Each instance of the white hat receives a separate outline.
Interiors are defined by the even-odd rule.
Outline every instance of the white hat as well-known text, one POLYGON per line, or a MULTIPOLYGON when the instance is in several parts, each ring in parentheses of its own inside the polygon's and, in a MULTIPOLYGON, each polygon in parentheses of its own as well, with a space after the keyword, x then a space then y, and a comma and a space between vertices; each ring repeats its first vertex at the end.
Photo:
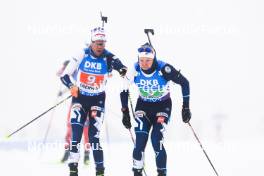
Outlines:
POLYGON ((93 42, 98 40, 105 41, 106 41, 106 37, 104 28, 102 27, 97 27, 92 30, 91 31, 91 41, 93 42))
POLYGON ((140 48, 138 48, 138 55, 139 59, 141 57, 151 58, 154 59, 155 57, 155 51, 153 47, 148 43, 145 43, 143 46, 142 44, 140 48))
POLYGON ((154 59, 155 55, 154 52, 139 52, 138 55, 139 58, 144 57, 150 58, 154 59))

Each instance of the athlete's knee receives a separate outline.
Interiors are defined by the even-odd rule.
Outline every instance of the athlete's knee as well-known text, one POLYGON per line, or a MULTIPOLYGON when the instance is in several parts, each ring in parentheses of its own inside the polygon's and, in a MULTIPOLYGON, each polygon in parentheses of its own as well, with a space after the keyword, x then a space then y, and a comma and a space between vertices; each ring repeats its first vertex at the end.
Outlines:
POLYGON ((169 116, 168 113, 164 112, 158 112, 156 115, 157 123, 162 125, 167 124, 169 120, 169 116))
POLYGON ((89 124, 90 130, 89 128, 89 133, 100 132, 103 122, 104 118, 104 108, 97 106, 92 106, 90 110, 89 117, 89 124))
POLYGON ((81 104, 77 103, 76 103, 72 105, 71 112, 71 126, 75 125, 79 125, 83 127, 84 123, 86 119, 85 114, 85 112, 81 104))
POLYGON ((103 108, 99 106, 92 106, 90 110, 91 113, 90 114, 91 118, 99 118, 103 120, 104 114, 104 108, 103 108))
POLYGON ((90 118, 90 122, 88 123, 92 123, 92 125, 99 129, 102 126, 104 118, 104 108, 97 106, 92 106, 90 110, 90 115, 89 113, 90 118))
POLYGON ((137 110, 135 113, 135 120, 137 124, 137 126, 135 128, 135 132, 138 133, 144 133, 148 135, 149 128, 150 124, 149 119, 147 119, 146 114, 146 112, 141 110, 137 110))
POLYGON ((152 132, 151 137, 153 142, 155 143, 156 140, 160 140, 163 139, 166 131, 167 124, 169 120, 169 115, 167 113, 163 112, 158 112, 156 115, 156 122, 154 123, 152 132))

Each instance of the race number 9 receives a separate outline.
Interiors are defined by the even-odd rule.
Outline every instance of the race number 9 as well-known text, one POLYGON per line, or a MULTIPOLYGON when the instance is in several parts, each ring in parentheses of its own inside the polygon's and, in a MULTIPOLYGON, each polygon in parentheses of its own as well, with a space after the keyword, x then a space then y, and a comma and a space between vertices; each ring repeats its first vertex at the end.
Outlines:
POLYGON ((88 82, 86 83, 91 84, 95 83, 96 79, 97 78, 93 75, 89 75, 87 78, 88 82))
POLYGON ((85 73, 81 72, 80 77, 80 82, 87 85, 92 86, 97 86, 103 83, 104 79, 104 75, 90 74, 85 73))

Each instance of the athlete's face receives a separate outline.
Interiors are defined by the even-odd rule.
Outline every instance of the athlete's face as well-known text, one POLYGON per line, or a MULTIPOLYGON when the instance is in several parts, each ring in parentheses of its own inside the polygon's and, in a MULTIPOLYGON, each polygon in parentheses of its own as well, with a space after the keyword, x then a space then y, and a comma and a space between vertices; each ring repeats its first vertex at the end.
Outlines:
POLYGON ((142 70, 146 70, 150 69, 153 63, 154 58, 153 60, 153 58, 144 57, 140 57, 139 59, 139 63, 140 67, 142 70))
POLYGON ((92 50, 96 56, 100 56, 103 52, 105 48, 105 41, 101 41, 100 40, 92 42, 91 47, 92 50))

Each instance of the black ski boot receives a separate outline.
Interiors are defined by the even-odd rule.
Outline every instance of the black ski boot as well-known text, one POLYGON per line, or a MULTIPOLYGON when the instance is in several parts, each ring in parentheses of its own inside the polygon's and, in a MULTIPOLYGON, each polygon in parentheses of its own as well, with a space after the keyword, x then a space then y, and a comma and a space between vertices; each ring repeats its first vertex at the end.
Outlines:
POLYGON ((89 165, 90 160, 89 156, 90 152, 89 151, 85 151, 84 154, 84 163, 85 165, 89 165))
POLYGON ((137 169, 133 168, 134 176, 143 176, 142 173, 142 169, 137 169))
POLYGON ((65 150, 63 157, 61 160, 61 163, 63 163, 68 160, 69 154, 70 156, 70 151, 69 150, 65 150))
POLYGON ((99 168, 97 169, 96 170, 96 176, 104 176, 104 168, 99 168))
POLYGON ((166 171, 159 171, 158 169, 158 176, 166 176, 166 171))
POLYGON ((78 163, 70 163, 68 164, 70 171, 70 176, 78 176, 78 163))

